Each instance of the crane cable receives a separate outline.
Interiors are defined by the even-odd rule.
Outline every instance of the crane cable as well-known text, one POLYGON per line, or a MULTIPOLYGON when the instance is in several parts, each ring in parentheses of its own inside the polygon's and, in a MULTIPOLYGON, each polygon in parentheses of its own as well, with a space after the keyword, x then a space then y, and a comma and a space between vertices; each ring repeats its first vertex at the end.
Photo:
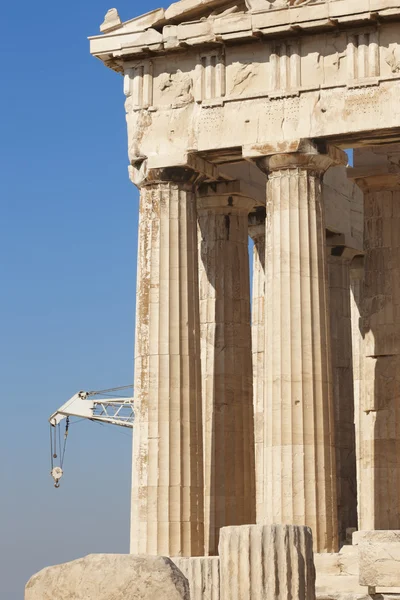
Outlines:
POLYGON ((60 486, 59 481, 63 474, 63 468, 66 446, 69 430, 70 421, 68 416, 66 419, 66 424, 64 436, 64 442, 62 447, 61 442, 61 432, 60 423, 56 426, 50 425, 50 442, 51 464, 51 474, 55 482, 54 487, 59 488, 60 486), (58 458, 58 454, 59 452, 60 462, 60 466, 54 466, 54 459, 58 458), (57 437, 57 431, 58 433, 58 440, 57 437))
POLYGON ((95 395, 104 394, 112 392, 119 391, 131 388, 133 387, 133 384, 129 384, 131 385, 122 386, 108 389, 95 391, 91 391, 87 392, 87 395, 90 396, 95 395))

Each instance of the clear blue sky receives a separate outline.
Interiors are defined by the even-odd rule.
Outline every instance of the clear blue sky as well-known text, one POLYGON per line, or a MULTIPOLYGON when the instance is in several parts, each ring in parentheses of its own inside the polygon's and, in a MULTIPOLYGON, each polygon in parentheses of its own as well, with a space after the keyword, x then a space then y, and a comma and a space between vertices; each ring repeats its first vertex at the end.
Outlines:
MULTIPOLYGON (((2 4, 0 124, 0 241, 1 321, 0 348, 1 415, 0 424, 0 595, 2 600, 22 600, 24 584, 33 573, 46 566, 82 556, 90 552, 128 552, 131 441, 125 430, 80 422, 71 431, 62 486, 56 491, 49 476, 48 415, 79 389, 99 389, 132 382, 133 354, 138 196, 127 175, 127 150, 121 78, 90 56, 87 36, 97 33, 111 0, 74 0, 70 2, 16 0, 2 4)), ((124 20, 158 6, 154 3, 119 0, 117 6, 124 20)))

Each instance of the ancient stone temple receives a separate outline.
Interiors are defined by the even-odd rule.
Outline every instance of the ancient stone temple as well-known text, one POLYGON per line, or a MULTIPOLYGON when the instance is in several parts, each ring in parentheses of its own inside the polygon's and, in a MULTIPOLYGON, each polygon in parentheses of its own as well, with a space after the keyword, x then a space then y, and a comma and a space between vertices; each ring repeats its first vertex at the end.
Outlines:
POLYGON ((131 553, 172 557, 190 582, 192 598, 313 598, 312 534, 318 596, 344 593, 353 596, 400 590, 400 445, 400 0, 183 0, 122 23, 116 8, 108 11, 99 35, 90 38, 91 54, 123 77, 128 135, 129 176, 140 191, 140 209, 135 358, 135 413, 132 490, 131 553), (274 575, 268 569, 267 555, 279 565, 274 575), (252 242, 252 283, 249 268, 249 238, 252 242))

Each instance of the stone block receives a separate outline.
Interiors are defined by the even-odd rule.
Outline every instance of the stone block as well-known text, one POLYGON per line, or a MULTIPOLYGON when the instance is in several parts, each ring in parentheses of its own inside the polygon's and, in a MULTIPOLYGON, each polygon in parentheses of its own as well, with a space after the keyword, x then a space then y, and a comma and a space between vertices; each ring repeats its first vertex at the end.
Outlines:
POLYGON ((317 599, 322 600, 345 597, 349 600, 354 600, 359 595, 367 600, 369 598, 367 595, 367 589, 359 585, 358 580, 358 576, 330 575, 324 576, 318 573, 316 587, 316 593, 317 599))
POLYGON ((172 558, 172 560, 188 580, 190 589, 190 600, 219 600, 220 594, 220 559, 216 556, 204 557, 182 558, 183 557, 172 558))
POLYGON ((315 554, 314 557, 316 572, 316 594, 318 600, 329 598, 334 598, 338 599, 343 596, 347 596, 353 600, 360 596, 365 598, 366 594, 366 589, 359 585, 358 550, 356 546, 343 546, 339 553, 333 553, 315 554))
POLYGON ((354 536, 357 540, 359 551, 359 579, 360 585, 372 587, 400 587, 400 531, 381 531, 367 531, 359 532, 354 536))
POLYGON ((336 576, 340 574, 339 555, 338 553, 314 553, 314 561, 316 572, 316 583, 318 587, 318 581, 320 574, 325 577, 326 576, 336 576))
POLYGON ((27 584, 25 590, 25 600, 190 600, 189 584, 186 578, 169 558, 158 556, 142 556, 107 554, 94 554, 71 562, 47 568, 34 575, 27 584))
POLYGON ((340 570, 340 574, 346 576, 354 576, 358 577, 359 571, 359 556, 358 547, 354 546, 348 546, 344 545, 341 549, 338 556, 338 561, 340 570))
POLYGON ((363 543, 368 543, 372 542, 377 543, 400 543, 400 530, 372 530, 370 531, 355 531, 353 534, 353 545, 357 545, 363 543))
POLYGON ((313 559, 313 549, 312 534, 310 528, 290 525, 246 525, 237 527, 226 527, 221 529, 219 546, 221 586, 221 600, 282 600, 315 600, 315 571, 313 559))

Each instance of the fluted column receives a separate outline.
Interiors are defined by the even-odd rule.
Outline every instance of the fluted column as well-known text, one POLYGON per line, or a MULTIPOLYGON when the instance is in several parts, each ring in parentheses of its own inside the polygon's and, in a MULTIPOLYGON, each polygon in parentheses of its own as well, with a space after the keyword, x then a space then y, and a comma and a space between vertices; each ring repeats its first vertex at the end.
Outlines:
POLYGON ((337 490, 338 522, 339 541, 341 546, 346 540, 346 528, 357 528, 357 496, 354 409, 352 338, 350 295, 350 263, 355 253, 351 248, 334 245, 334 238, 329 249, 328 264, 330 302, 330 315, 333 382, 333 392, 335 423, 337 490))
POLYGON ((264 509, 259 522, 306 525, 312 528, 316 552, 337 551, 337 522, 334 423, 332 392, 324 212, 321 200, 321 175, 333 162, 329 156, 318 154, 311 145, 310 152, 276 155, 263 159, 259 164, 269 175, 267 186, 266 271, 266 383, 264 412, 265 416, 264 509))
POLYGON ((247 198, 223 193, 230 185, 220 184, 202 188, 198 196, 198 210, 200 242, 200 305, 203 400, 205 515, 205 554, 214 555, 218 553, 219 528, 228 525, 239 525, 255 522, 254 424, 253 418, 249 268, 248 245, 248 213, 253 203, 247 198))
POLYGON ((265 209, 260 207, 259 211, 249 214, 249 234, 253 241, 253 270, 252 293, 252 346, 253 368, 253 401, 254 409, 255 455, 256 491, 256 514, 262 514, 263 506, 264 482, 264 389, 265 367, 265 225, 265 209))
POLYGON ((358 530, 365 530, 374 529, 372 518, 373 512, 373 505, 372 498, 373 482, 372 471, 368 460, 364 461, 363 451, 365 435, 369 439, 368 431, 370 427, 370 419, 368 414, 364 412, 363 408, 365 404, 364 398, 365 386, 365 348, 362 313, 362 305, 364 280, 364 257, 355 257, 351 264, 350 271, 351 297, 352 341, 354 387, 354 401, 356 445, 357 486, 358 508, 358 530))
POLYGON ((372 530, 400 530, 400 302, 400 178, 393 165, 399 154, 400 145, 386 147, 388 165, 386 175, 382 163, 383 151, 376 155, 367 149, 364 163, 364 150, 356 150, 355 155, 355 179, 364 192, 364 271, 359 273, 359 288, 361 292, 358 303, 361 318, 363 383, 361 390, 358 420, 358 454, 360 486, 360 528, 372 530), (379 168, 374 167, 373 158, 378 161, 379 168))
POLYGON ((219 548, 220 564, 221 600, 315 600, 315 570, 313 558, 313 542, 311 530, 307 527, 270 524, 272 525, 253 525, 237 527, 225 527, 221 532, 219 548))
POLYGON ((200 354, 196 204, 191 170, 177 169, 153 170, 141 184, 140 204, 135 362, 135 422, 133 444, 132 509, 131 522, 131 553, 173 556, 201 556, 204 550, 200 354))

